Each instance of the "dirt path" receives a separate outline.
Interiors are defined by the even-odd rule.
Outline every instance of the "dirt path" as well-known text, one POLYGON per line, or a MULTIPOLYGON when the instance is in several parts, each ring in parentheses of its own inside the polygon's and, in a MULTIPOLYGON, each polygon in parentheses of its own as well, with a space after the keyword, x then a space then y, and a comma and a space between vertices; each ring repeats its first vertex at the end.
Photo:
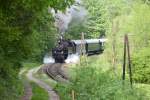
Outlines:
POLYGON ((27 79, 23 77, 26 77, 24 75, 27 70, 28 69, 22 69, 19 74, 20 79, 21 78, 24 78, 23 80, 24 90, 24 94, 21 98, 21 100, 31 100, 32 96, 32 88, 28 80, 25 80, 27 79))
POLYGON ((42 81, 38 79, 33 76, 33 73, 38 72, 36 71, 40 68, 34 68, 30 70, 29 70, 27 74, 27 78, 32 81, 33 81, 41 87, 43 88, 48 92, 49 96, 49 100, 60 100, 58 94, 54 91, 52 87, 49 86, 49 85, 42 81))
POLYGON ((20 99, 23 100, 31 100, 32 96, 32 89, 31 85, 27 82, 23 85, 25 85, 24 88, 25 91, 24 96, 20 99))

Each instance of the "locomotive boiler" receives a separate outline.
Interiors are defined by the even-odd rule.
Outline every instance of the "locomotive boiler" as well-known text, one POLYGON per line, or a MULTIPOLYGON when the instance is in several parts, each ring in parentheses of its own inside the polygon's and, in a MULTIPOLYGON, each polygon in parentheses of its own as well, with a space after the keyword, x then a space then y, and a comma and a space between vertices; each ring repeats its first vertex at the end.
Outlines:
POLYGON ((52 50, 52 56, 55 60, 55 63, 64 63, 67 58, 69 54, 77 54, 81 55, 85 54, 88 55, 88 56, 102 53, 104 50, 104 42, 107 40, 102 38, 100 39, 91 39, 79 40, 59 39, 58 43, 52 50))

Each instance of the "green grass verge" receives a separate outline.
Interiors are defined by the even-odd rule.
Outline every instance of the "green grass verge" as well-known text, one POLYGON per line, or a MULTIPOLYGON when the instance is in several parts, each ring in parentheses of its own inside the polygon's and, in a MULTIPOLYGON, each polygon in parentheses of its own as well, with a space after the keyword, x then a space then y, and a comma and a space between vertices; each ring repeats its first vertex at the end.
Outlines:
POLYGON ((147 98, 146 99, 146 100, 150 100, 150 85, 148 84, 135 84, 135 87, 141 90, 142 91, 143 91, 147 98))
POLYGON ((49 97, 47 91, 46 91, 42 88, 40 87, 36 84, 32 82, 31 84, 32 88, 33 96, 32 94, 32 99, 30 100, 48 100, 49 97))
POLYGON ((52 79, 44 73, 35 73, 34 76, 47 84, 54 88, 57 84, 57 82, 56 81, 52 79))
POLYGON ((37 67, 41 65, 41 63, 37 62, 22 62, 23 68, 32 68, 37 67))

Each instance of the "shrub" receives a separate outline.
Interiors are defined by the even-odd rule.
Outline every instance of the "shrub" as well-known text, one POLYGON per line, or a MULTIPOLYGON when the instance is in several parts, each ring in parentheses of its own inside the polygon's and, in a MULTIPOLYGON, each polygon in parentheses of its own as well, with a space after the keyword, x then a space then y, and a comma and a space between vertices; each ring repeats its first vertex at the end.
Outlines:
POLYGON ((150 83, 150 51, 149 53, 150 49, 150 48, 145 48, 141 50, 140 51, 135 53, 132 58, 133 73, 133 78, 136 82, 145 83, 150 83))
POLYGON ((77 68, 74 69, 76 73, 76 77, 72 82, 72 84, 65 85, 63 84, 58 84, 56 88, 61 97, 62 100, 71 100, 71 91, 74 90, 75 92, 75 99, 78 100, 144 100, 141 95, 137 94, 138 92, 133 89, 133 91, 127 83, 123 88, 122 83, 120 80, 113 77, 112 78, 113 74, 109 71, 107 71, 105 72, 95 66, 93 67, 94 64, 90 64, 86 67, 83 67, 81 66, 77 68))

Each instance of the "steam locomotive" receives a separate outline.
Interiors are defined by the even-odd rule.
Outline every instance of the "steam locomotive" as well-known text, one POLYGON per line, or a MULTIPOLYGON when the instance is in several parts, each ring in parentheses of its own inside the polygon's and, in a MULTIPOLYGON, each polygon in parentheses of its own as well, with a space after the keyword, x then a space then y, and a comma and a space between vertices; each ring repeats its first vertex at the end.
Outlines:
POLYGON ((102 53, 104 50, 104 41, 105 43, 106 39, 93 39, 77 40, 71 40, 59 39, 58 43, 52 50, 52 56, 55 60, 55 63, 64 63, 67 58, 69 54, 74 54, 79 53, 77 54, 82 55, 84 54, 88 55, 88 56, 102 53))

